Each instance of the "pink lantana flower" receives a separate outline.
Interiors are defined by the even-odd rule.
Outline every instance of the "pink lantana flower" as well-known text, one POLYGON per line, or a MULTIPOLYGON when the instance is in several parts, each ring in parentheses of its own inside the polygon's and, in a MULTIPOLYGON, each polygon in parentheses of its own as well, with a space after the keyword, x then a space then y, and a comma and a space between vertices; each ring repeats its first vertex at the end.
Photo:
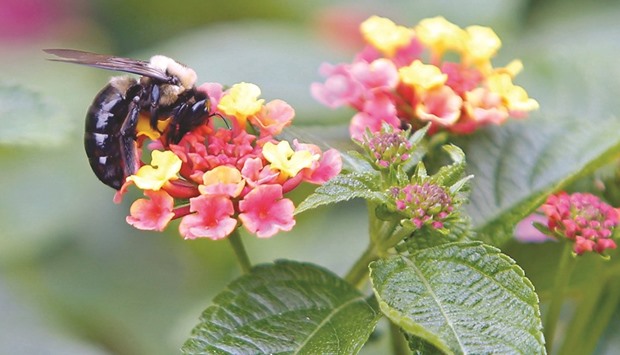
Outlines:
POLYGON ((150 199, 139 199, 133 202, 130 208, 130 215, 126 217, 127 223, 138 229, 147 230, 163 231, 166 226, 175 215, 173 211, 174 205, 174 199, 167 193, 161 190, 157 191, 149 190, 145 190, 143 194, 150 199))
POLYGON ((287 103, 281 100, 274 100, 269 102, 254 116, 250 118, 251 122, 260 128, 261 132, 268 135, 273 136, 280 134, 284 128, 290 125, 295 114, 294 109, 287 103))
POLYGON ((323 184, 338 174, 342 168, 342 159, 340 154, 337 150, 332 148, 324 152, 319 161, 317 161, 313 167, 302 171, 307 182, 314 184, 323 184))
POLYGON ((460 63, 444 62, 441 67, 441 71, 446 74, 447 74, 448 78, 446 82, 446 85, 453 89, 457 93, 461 95, 478 87, 484 78, 481 72, 477 68, 463 67, 460 63))
POLYGON ((244 199, 239 202, 239 208, 241 212, 239 218, 247 230, 255 234, 260 238, 268 238, 280 231, 290 231, 296 223, 293 218, 294 206, 291 200, 283 198, 281 185, 261 185, 256 188, 246 195, 244 199))
POLYGON ((326 182, 338 173, 342 168, 342 159, 340 154, 337 150, 332 148, 321 154, 321 149, 316 145, 312 144, 300 143, 296 138, 293 142, 296 151, 308 151, 314 156, 321 156, 320 160, 314 160, 309 167, 301 171, 305 178, 305 181, 315 184, 322 184, 326 182))
POLYGON ((387 91, 395 89, 399 79, 397 68, 392 61, 384 58, 381 58, 369 63, 364 61, 354 62, 349 69, 349 70, 353 79, 363 86, 364 90, 383 90, 387 91))
POLYGON ((594 195, 587 193, 577 193, 569 194, 565 191, 549 196, 546 202, 541 206, 540 210, 547 219, 545 229, 548 234, 556 238, 565 238, 574 242, 573 251, 577 255, 593 251, 601 254, 607 249, 616 249, 616 242, 612 239, 613 231, 620 222, 620 211, 604 202, 594 195))
POLYGON ((251 158, 246 160, 245 161, 241 173, 248 187, 253 188, 259 185, 273 183, 275 183, 279 175, 279 172, 272 170, 269 166, 265 166, 262 159, 258 158, 251 158))
MULTIPOLYGON (((465 126, 469 123, 474 126, 479 126, 482 124, 500 124, 506 120, 509 116, 509 112, 502 104, 502 100, 500 96, 483 88, 477 88, 473 90, 465 93, 466 101, 464 101, 464 112, 466 117, 463 121, 458 123, 459 126, 465 126)), ((455 127, 455 130, 464 130, 460 127, 455 127)))
POLYGON ((461 108, 463 101, 461 97, 455 94, 455 93, 449 86, 441 86, 441 87, 425 92, 421 98, 420 103, 416 109, 416 113, 421 120, 427 122, 432 122, 442 127, 446 127, 454 125, 461 115, 461 108))
POLYGON ((361 140, 367 128, 374 132, 379 132, 384 122, 394 127, 399 127, 400 123, 400 119, 398 117, 397 109, 393 101, 384 93, 378 92, 370 96, 371 96, 364 104, 362 111, 357 113, 353 118, 349 127, 349 131, 352 138, 359 140, 361 140))
POLYGON ((347 105, 353 106, 357 106, 360 100, 363 90, 363 86, 358 82, 354 80, 347 66, 343 65, 334 66, 324 62, 319 71, 322 75, 328 77, 324 84, 314 82, 311 86, 311 93, 318 101, 329 107, 334 108, 347 105))
POLYGON ((228 197, 221 195, 202 195, 197 197, 190 199, 190 211, 195 213, 185 216, 180 223, 179 230, 182 236, 186 239, 207 238, 215 240, 221 239, 227 237, 235 229, 237 222, 232 216, 234 212, 234 207, 232 202, 228 197))

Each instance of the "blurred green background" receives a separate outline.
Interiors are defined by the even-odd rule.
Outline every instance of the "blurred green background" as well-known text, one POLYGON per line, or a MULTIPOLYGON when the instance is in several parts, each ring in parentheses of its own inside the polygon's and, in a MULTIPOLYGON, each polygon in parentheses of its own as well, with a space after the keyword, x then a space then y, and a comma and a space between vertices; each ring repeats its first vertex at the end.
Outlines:
MULTIPOLYGON (((0 354, 176 354, 214 295, 239 273, 227 241, 182 241, 174 224, 166 234, 136 231, 124 222, 132 196, 119 206, 112 203, 113 191, 99 182, 91 172, 82 148, 83 120, 86 109, 111 72, 46 61, 42 48, 71 48, 145 59, 156 53, 168 55, 196 69, 200 82, 213 81, 229 84, 244 81, 259 84, 267 100, 282 98, 297 109, 296 130, 335 147, 347 147, 347 123, 352 113, 346 110, 331 111, 317 104, 309 95, 309 84, 320 79, 317 70, 321 62, 349 61, 360 45, 357 24, 371 14, 386 15, 402 25, 413 25, 425 17, 441 15, 461 26, 479 24, 494 27, 504 45, 494 63, 500 66, 517 57, 524 61, 525 70, 516 81, 540 102, 545 116, 582 115, 587 126, 589 117, 617 115, 619 106, 620 3, 616 1, 548 1, 488 0, 460 1, 422 0, 309 1, 189 0, 183 2, 124 0, 0 0, 0 261, 0 354), (10 111, 25 107, 27 114, 16 118, 10 111)), ((354 202, 301 215, 295 230, 263 241, 243 235, 251 260, 256 263, 282 258, 314 262, 343 275, 367 244, 364 207, 354 202)), ((364 351, 369 354, 384 352, 381 341, 371 343, 364 351)), ((608 337, 599 347, 601 353, 612 351, 615 337, 608 337)))

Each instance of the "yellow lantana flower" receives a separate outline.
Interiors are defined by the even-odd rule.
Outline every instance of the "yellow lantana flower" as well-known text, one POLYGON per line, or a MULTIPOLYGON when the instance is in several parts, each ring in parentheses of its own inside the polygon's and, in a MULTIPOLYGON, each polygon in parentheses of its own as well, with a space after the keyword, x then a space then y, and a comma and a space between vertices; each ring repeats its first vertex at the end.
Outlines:
POLYGON ((494 57, 501 46, 501 40, 491 28, 482 26, 470 26, 465 29, 467 34, 463 54, 465 58, 475 64, 483 65, 489 62, 492 57, 494 57))
POLYGON ((389 19, 377 16, 372 16, 361 24, 360 29, 363 36, 366 41, 381 52, 388 57, 393 56, 396 50, 409 44, 414 36, 414 32, 412 29, 402 26, 397 25, 389 19))
POLYGON ((222 112, 227 115, 236 117, 241 126, 245 126, 248 117, 259 112, 263 105, 265 99, 257 99, 261 94, 260 88, 254 84, 242 82, 232 86, 225 95, 223 95, 218 104, 218 109, 222 112))
POLYGON ((415 28, 415 32, 417 37, 422 43, 430 48, 436 57, 441 57, 445 51, 451 50, 453 51, 462 52, 467 35, 465 31, 458 26, 448 21, 442 16, 431 18, 421 20, 415 28))
POLYGON ((313 154, 308 150, 295 151, 292 149, 287 141, 281 141, 276 145, 268 141, 263 147, 262 153, 266 160, 270 162, 271 168, 279 171, 285 177, 295 177, 302 169, 311 167, 313 163, 319 159, 319 155, 313 154))
POLYGON ((500 67, 493 70, 497 73, 504 73, 508 74, 511 78, 514 78, 519 73, 523 70, 523 64, 520 60, 516 59, 510 62, 504 67, 500 67))
POLYGON ((487 85, 489 90, 498 94, 501 96, 510 111, 525 112, 535 110, 539 108, 539 105, 537 101, 528 97, 526 90, 519 86, 513 84, 511 76, 507 73, 496 73, 487 78, 487 85))
POLYGON ((137 187, 143 190, 149 190, 158 191, 167 181, 178 179, 177 175, 180 170, 182 163, 181 159, 172 152, 170 151, 160 151, 154 150, 152 153, 152 157, 151 164, 142 166, 135 174, 128 177, 127 180, 134 182, 137 187))
POLYGON ((399 72, 400 80, 404 83, 413 87, 417 90, 423 92, 442 85, 447 81, 447 74, 441 72, 441 71, 437 66, 430 64, 424 64, 419 60, 415 60, 408 66, 399 68, 399 72))

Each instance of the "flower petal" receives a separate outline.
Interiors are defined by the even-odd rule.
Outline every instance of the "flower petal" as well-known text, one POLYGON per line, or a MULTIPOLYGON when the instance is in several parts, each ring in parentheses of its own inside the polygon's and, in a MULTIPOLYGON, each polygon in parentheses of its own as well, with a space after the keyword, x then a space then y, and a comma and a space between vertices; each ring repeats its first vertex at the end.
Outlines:
POLYGON ((152 153, 152 158, 151 165, 145 165, 140 168, 135 175, 129 176, 126 180, 133 181, 138 188, 145 190, 151 190, 158 191, 168 180, 178 179, 177 173, 181 170, 182 160, 171 151, 162 151, 154 150, 152 153))
POLYGON ((247 230, 255 234, 260 238, 268 238, 280 231, 290 231, 295 224, 295 220, 293 219, 294 205, 292 201, 282 197, 282 187, 279 185, 261 185, 256 188, 247 194, 243 200, 239 202, 239 208, 241 212, 239 218, 247 230))
POLYGON ((126 217, 127 223, 138 229, 145 230, 150 230, 163 231, 174 216, 173 207, 174 209, 174 199, 164 191, 155 191, 147 190, 143 193, 151 199, 138 199, 130 206, 130 216, 126 217))

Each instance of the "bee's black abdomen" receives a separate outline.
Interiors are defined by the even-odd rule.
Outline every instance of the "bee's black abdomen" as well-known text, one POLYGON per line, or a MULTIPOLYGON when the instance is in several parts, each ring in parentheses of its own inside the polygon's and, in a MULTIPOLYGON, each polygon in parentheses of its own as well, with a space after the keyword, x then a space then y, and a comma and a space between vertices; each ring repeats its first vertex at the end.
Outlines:
POLYGON ((103 156, 97 157, 89 157, 88 159, 91 167, 96 176, 105 184, 117 190, 119 190, 124 182, 125 178, 123 168, 119 165, 120 159, 119 157, 103 156))
MULTIPOLYGON (((110 83, 103 88, 95 98, 89 108, 86 116, 84 142, 85 150, 91 167, 96 176, 105 184, 117 190, 121 187, 125 179, 125 169, 121 151, 120 129, 127 115, 129 104, 132 98, 126 96, 127 87, 110 83)), ((135 84, 135 80, 127 78, 126 85, 135 84)))

